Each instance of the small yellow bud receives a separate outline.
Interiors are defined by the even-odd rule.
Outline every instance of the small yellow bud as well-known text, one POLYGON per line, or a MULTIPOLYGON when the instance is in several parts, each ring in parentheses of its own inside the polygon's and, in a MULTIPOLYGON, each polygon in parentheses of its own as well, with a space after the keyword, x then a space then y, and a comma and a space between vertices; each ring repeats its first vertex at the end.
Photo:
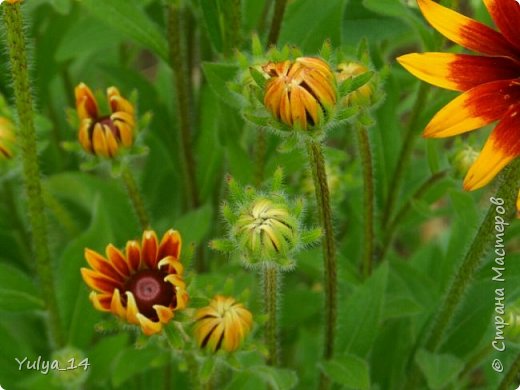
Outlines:
MULTIPOLYGON (((375 91, 375 88, 372 79, 359 88, 351 92, 342 98, 341 103, 346 106, 354 104, 364 105, 368 105, 372 103, 372 99, 375 91)), ((336 76, 339 83, 351 78, 367 72, 370 70, 365 66, 355 62, 346 62, 338 65, 338 69, 336 76)))
POLYGON ((0 117, 0 159, 9 159, 13 157, 13 147, 15 142, 14 127, 12 122, 8 119, 4 117, 0 117))

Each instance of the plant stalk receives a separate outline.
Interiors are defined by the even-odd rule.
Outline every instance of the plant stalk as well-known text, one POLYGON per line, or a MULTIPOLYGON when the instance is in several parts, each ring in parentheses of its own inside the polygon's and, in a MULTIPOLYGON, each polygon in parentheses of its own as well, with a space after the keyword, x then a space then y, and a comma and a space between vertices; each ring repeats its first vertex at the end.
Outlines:
POLYGON ((375 208, 374 204, 375 200, 374 189, 373 168, 371 148, 367 129, 361 125, 357 125, 358 145, 361 158, 364 184, 364 197, 363 201, 364 219, 364 237, 363 260, 362 266, 364 278, 368 278, 372 272, 374 251, 374 212, 375 208))
POLYGON ((32 230, 32 244, 34 252, 37 273, 41 284, 42 294, 49 316, 49 324, 51 340, 55 347, 62 347, 65 343, 56 296, 52 265, 48 243, 47 221, 41 183, 41 173, 39 167, 32 97, 32 89, 30 81, 22 16, 19 4, 8 4, 3 4, 3 17, 6 29, 6 36, 15 100, 19 123, 18 130, 18 137, 23 165, 23 175, 29 215, 29 219, 32 230))
POLYGON ((268 317, 265 327, 265 340, 268 350, 268 356, 265 362, 269 365, 274 366, 278 366, 278 344, 279 346, 277 319, 278 299, 278 283, 279 277, 277 267, 267 264, 263 268, 263 283, 264 293, 265 311, 268 317))
POLYGON ((287 0, 276 0, 275 3, 273 16, 269 33, 267 46, 276 45, 279 36, 284 15, 287 3, 287 0))
POLYGON ((133 174, 129 167, 125 164, 122 168, 121 176, 126 190, 132 205, 135 213, 139 220, 142 229, 146 230, 150 228, 150 219, 146 210, 144 202, 139 190, 137 183, 133 174))
POLYGON ((515 386, 518 386, 516 381, 520 372, 520 354, 518 354, 516 358, 512 364, 510 368, 502 380, 497 389, 498 390, 507 390, 511 389, 515 386))
MULTIPOLYGON (((330 198, 324 157, 321 144, 316 141, 308 141, 307 145, 309 158, 312 170, 312 174, 314 183, 316 200, 318 208, 320 222, 324 233, 322 241, 325 275, 325 312, 324 347, 323 356, 325 360, 329 360, 334 355, 334 348, 336 331, 337 311, 337 267, 335 243, 332 221, 332 215, 330 203, 330 198)), ((320 380, 320 388, 327 388, 329 383, 328 379, 322 374, 320 380)))
POLYGON ((179 119, 179 128, 182 162, 184 170, 187 194, 187 198, 190 209, 198 207, 200 203, 196 177, 195 161, 192 150, 192 136, 193 128, 191 119, 190 88, 190 75, 189 71, 186 67, 188 61, 183 43, 183 31, 181 21, 181 10, 177 4, 172 4, 168 6, 168 36, 170 64, 174 74, 177 101, 176 102, 177 115, 179 119))

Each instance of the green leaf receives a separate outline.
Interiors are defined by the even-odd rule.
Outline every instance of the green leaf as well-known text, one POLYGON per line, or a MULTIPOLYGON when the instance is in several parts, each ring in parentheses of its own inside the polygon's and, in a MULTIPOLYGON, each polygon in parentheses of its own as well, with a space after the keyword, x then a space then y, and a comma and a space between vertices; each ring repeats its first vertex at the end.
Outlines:
POLYGON ((291 389, 295 387, 298 381, 297 375, 294 371, 287 369, 281 369, 272 367, 264 366, 256 366, 249 369, 250 373, 260 378, 268 384, 275 390, 286 390, 291 389))
POLYGON ((181 232, 184 243, 192 243, 190 242, 200 243, 202 239, 206 236, 209 231, 210 227, 213 222, 213 210, 209 202, 201 207, 187 213, 182 216, 175 222, 174 227, 181 232))
POLYGON ((413 297, 404 296, 398 296, 391 298, 389 298, 385 304, 383 315, 384 319, 401 317, 414 315, 422 312, 425 309, 412 298, 413 297))
POLYGON ((336 383, 346 386, 350 388, 362 390, 370 388, 369 369, 367 362, 354 355, 345 355, 347 356, 340 357, 321 363, 321 367, 325 374, 331 378, 336 383))
POLYGON ((200 374, 200 379, 203 384, 208 382, 211 378, 215 369, 215 364, 216 360, 213 356, 209 356, 204 359, 202 366, 201 364, 201 366, 199 376, 200 374))
POLYGON ((36 310, 44 308, 44 302, 39 298, 39 294, 33 283, 27 275, 17 268, 7 264, 0 264, 0 311, 15 311, 36 310))
POLYGON ((418 350, 416 357, 416 361, 426 378, 430 389, 435 390, 444 388, 453 381, 455 380, 464 367, 464 362, 461 360, 449 354, 434 354, 424 350, 418 350))
POLYGON ((205 75, 210 86, 213 90, 218 98, 223 102, 234 108, 242 108, 245 103, 245 99, 237 93, 233 92, 228 88, 227 83, 233 81, 235 78, 239 69, 236 65, 217 63, 203 62, 202 67, 205 75))
POLYGON ((353 353, 359 356, 366 356, 370 350, 375 339, 382 316, 382 309, 385 298, 385 292, 389 271, 388 264, 386 263, 378 268, 368 280, 350 295, 339 318, 339 323, 342 330, 342 336, 338 341, 338 350, 353 353))
POLYGON ((116 387, 118 387, 127 380, 138 374, 153 368, 164 366, 168 361, 169 357, 170 356, 157 348, 149 347, 141 349, 137 349, 134 347, 130 347, 121 351, 113 360, 111 376, 112 384, 116 387))
POLYGON ((202 15, 207 31, 208 38, 212 45, 215 50, 220 53, 223 51, 223 35, 221 26, 220 21, 220 13, 218 9, 218 2, 214 0, 200 0, 200 8, 202 15))
POLYGON ((164 60, 168 62, 168 45, 163 33, 159 29, 156 24, 151 21, 143 10, 136 1, 126 0, 113 0, 109 1, 89 0, 82 0, 82 4, 95 16, 104 21, 110 21, 110 26, 127 36, 133 39, 154 52, 164 60))

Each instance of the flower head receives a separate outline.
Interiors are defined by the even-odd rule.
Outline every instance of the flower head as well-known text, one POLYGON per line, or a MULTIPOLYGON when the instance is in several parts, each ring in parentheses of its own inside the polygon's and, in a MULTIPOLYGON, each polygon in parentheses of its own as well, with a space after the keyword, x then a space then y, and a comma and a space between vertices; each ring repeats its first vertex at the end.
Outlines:
POLYGON ((251 312, 233 298, 217 295, 211 301, 209 305, 196 311, 195 316, 194 334, 198 346, 202 348, 207 348, 213 352, 221 350, 232 352, 238 349, 244 339, 251 329, 252 325, 252 316, 251 312))
POLYGON ((133 132, 135 124, 134 111, 132 104, 121 96, 118 89, 113 86, 107 89, 107 97, 109 104, 111 114, 104 116, 100 114, 96 99, 87 84, 81 83, 75 88, 76 105, 77 113, 80 120, 80 126, 78 134, 79 141, 85 151, 92 154, 107 157, 113 157, 117 154, 120 147, 130 147, 133 142, 133 132))
POLYGON ((282 188, 283 173, 279 168, 275 173, 270 191, 262 192, 247 186, 242 188, 232 177, 228 178, 228 185, 230 193, 230 200, 222 205, 222 213, 228 225, 228 235, 227 239, 213 240, 209 246, 220 251, 237 253, 246 267, 253 267, 267 265, 275 266, 281 270, 290 270, 295 266, 294 255, 306 245, 313 243, 321 237, 321 229, 315 229, 307 230, 303 228, 303 204, 301 200, 291 201, 286 197, 282 188))
POLYGON ((129 323, 139 325, 146 335, 158 333, 162 330, 162 326, 170 321, 174 315, 174 311, 182 309, 187 305, 188 297, 183 279, 183 266, 179 260, 181 248, 181 237, 177 231, 170 230, 165 233, 159 244, 155 231, 148 230, 143 233, 141 246, 138 241, 127 241, 125 254, 111 244, 106 247, 106 258, 91 249, 85 249, 85 257, 92 269, 82 267, 81 272, 86 284, 95 291, 91 291, 90 298, 95 308, 101 311, 111 312, 129 323))
POLYGON ((12 122, 8 119, 4 117, 0 117, 0 159, 4 158, 7 159, 12 158, 13 154, 12 149, 15 139, 14 131, 12 122))
POLYGON ((468 132, 498 120, 498 124, 492 131, 479 156, 468 172, 464 181, 464 189, 471 190, 481 188, 490 182, 499 171, 520 155, 520 23, 520 5, 517 1, 503 0, 483 0, 498 29, 494 29, 442 6, 430 0, 418 0, 418 4, 423 14, 431 25, 450 40, 480 54, 476 55, 441 53, 410 54, 399 57, 398 61, 410 72, 417 77, 439 87, 464 92, 438 112, 426 127, 424 135, 428 137, 446 137, 468 132))
POLYGON ((290 127, 304 130, 321 124, 336 102, 336 88, 333 74, 328 64, 319 58, 309 57, 299 57, 295 61, 271 62, 264 65, 263 69, 269 78, 265 87, 264 104, 274 117, 290 127))

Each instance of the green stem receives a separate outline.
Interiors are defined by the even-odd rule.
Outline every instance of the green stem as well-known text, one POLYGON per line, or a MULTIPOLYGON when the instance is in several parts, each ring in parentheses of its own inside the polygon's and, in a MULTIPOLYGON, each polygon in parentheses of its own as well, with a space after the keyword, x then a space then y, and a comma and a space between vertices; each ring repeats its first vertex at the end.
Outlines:
POLYGON ((276 267, 268 264, 265 264, 263 270, 263 285, 264 293, 265 311, 268 317, 265 327, 265 340, 268 350, 268 356, 266 360, 268 365, 277 366, 278 364, 278 348, 279 342, 278 337, 277 314, 278 304, 277 300, 278 296, 278 271, 276 267))
POLYGON ((81 232, 76 222, 69 212, 60 202, 49 190, 44 187, 43 190, 43 194, 46 207, 51 212, 55 219, 67 233, 71 238, 76 236, 81 232))
POLYGON ((371 148, 367 129, 358 124, 357 129, 359 152, 361 157, 364 185, 364 202, 363 206, 364 214, 364 237, 363 260, 363 264, 362 268, 364 277, 369 277, 372 271, 372 265, 374 250, 374 204, 375 198, 374 193, 373 168, 371 148))
POLYGON ((440 171, 431 176, 427 181, 423 183, 406 203, 400 208, 396 216, 389 225, 389 226, 386 230, 386 234, 381 253, 379 257, 381 260, 385 258, 387 252, 397 228, 408 214, 412 208, 412 202, 420 199, 437 183, 447 175, 447 171, 440 171))
POLYGON ((520 354, 518 354, 515 360, 512 364, 509 370, 506 374, 501 382, 498 387, 497 390, 508 390, 513 388, 513 386, 517 386, 517 385, 516 381, 520 372, 520 354))
POLYGON ((225 53, 226 57, 230 57, 233 52, 233 49, 237 49, 240 47, 241 39, 241 0, 229 0, 224 2, 223 1, 224 9, 224 14, 225 20, 229 22, 226 23, 225 30, 226 40, 225 49, 225 53))
POLYGON ((129 167, 125 165, 122 168, 121 176, 131 202, 135 213, 139 220, 142 229, 145 230, 150 228, 150 221, 143 199, 141 195, 136 181, 132 172, 129 167))
POLYGON ((190 95, 190 77, 188 69, 186 69, 187 60, 185 50, 182 43, 183 36, 179 5, 175 4, 168 5, 168 35, 169 51, 171 66, 174 74, 176 91, 176 107, 179 120, 179 128, 182 162, 184 170, 188 203, 191 209, 199 206, 199 197, 196 179, 195 161, 192 150, 192 130, 190 95))
POLYGON ((64 346, 64 338, 61 329, 61 324, 54 283, 52 266, 48 243, 47 223, 42 192, 40 168, 37 156, 37 147, 32 97, 32 90, 29 75, 22 16, 19 4, 3 4, 3 16, 6 29, 6 37, 11 69, 15 99, 19 122, 18 131, 18 137, 23 165, 23 174, 30 221, 32 232, 32 242, 35 255, 36 268, 42 288, 42 293, 49 315, 50 333, 54 344, 59 347, 64 346))
MULTIPOLYGON (((319 217, 324 233, 322 241, 325 275, 325 309, 324 350, 323 355, 325 360, 332 358, 334 351, 337 315, 337 271, 335 241, 332 224, 332 215, 330 203, 330 198, 324 157, 320 143, 316 141, 307 141, 308 153, 313 175, 316 199, 319 213, 319 217)), ((320 388, 327 388, 329 384, 328 378, 321 374, 320 383, 320 388)))
POLYGON ((258 128, 257 131, 256 148, 255 153, 256 151, 255 161, 256 159, 255 170, 255 184, 258 188, 262 183, 264 178, 265 172, 266 148, 266 131, 262 128, 258 128))
POLYGON ((403 178, 408 166, 417 137, 418 133, 418 127, 419 115, 426 102, 429 86, 424 83, 420 85, 415 103, 412 109, 410 119, 408 123, 405 139, 397 164, 390 183, 390 187, 383 215, 382 226, 386 227, 392 216, 398 194, 399 194, 403 178))
MULTIPOLYGON (((425 338, 424 347, 428 350, 434 352, 438 350, 442 343, 445 332, 449 327, 458 308, 469 286, 485 255, 496 239, 495 218, 497 216, 496 205, 491 204, 465 256, 449 286, 446 294, 435 316, 430 329, 425 338)), ((520 159, 516 159, 500 176, 500 183, 494 199, 503 199, 503 207, 508 213, 502 217, 507 222, 514 218, 516 207, 516 201, 520 184, 520 159)), ((408 378, 407 388, 413 389, 420 374, 416 366, 408 378)), ((418 350, 418 344, 414 350, 418 350)))
POLYGON ((276 0, 275 3, 274 12, 269 33, 268 40, 268 46, 272 45, 276 45, 280 32, 281 26, 287 3, 287 0, 276 0))
POLYGON ((257 26, 258 35, 262 38, 267 22, 268 16, 273 0, 265 0, 261 15, 257 26))

